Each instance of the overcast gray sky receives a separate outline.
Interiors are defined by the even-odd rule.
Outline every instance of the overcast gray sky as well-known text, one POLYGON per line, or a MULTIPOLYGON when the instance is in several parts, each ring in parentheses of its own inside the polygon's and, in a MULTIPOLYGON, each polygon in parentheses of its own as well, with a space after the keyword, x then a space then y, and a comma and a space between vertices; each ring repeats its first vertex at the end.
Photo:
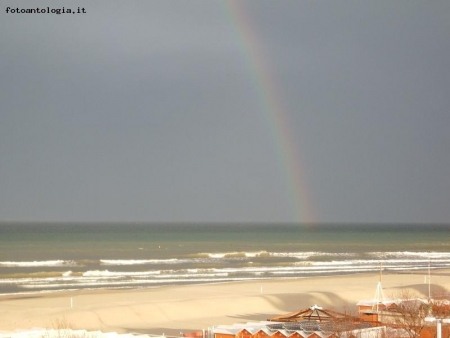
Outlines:
POLYGON ((74 1, 0 1, 0 220, 41 221, 174 221, 286 222, 297 221, 339 222, 450 222, 450 1, 346 1, 240 0, 234 3, 216 0, 74 1), (31 7, 70 8, 85 7, 87 14, 6 14, 6 7, 31 7), (264 95, 271 96, 284 108, 267 107, 264 95), (273 129, 276 118, 283 118, 288 129, 273 129), (301 188, 287 175, 301 171, 301 188), (303 202, 293 202, 292 188, 303 202), (288 158, 298 158, 297 165, 288 158))

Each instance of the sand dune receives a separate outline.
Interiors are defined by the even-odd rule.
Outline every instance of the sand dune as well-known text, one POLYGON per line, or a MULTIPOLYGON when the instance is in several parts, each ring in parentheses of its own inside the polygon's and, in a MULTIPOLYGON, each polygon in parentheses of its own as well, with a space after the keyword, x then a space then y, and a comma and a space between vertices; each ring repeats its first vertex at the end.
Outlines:
MULTIPOLYGON (((202 285, 176 286, 135 290, 111 290, 40 294, 21 296, 0 296, 0 331, 24 330, 34 328, 53 328, 56 322, 63 319, 75 329, 82 329, 121 332, 141 332, 157 334, 177 335, 181 332, 200 330, 215 325, 264 320, 273 316, 302 309, 317 304, 323 307, 340 311, 345 309, 356 313, 356 303, 362 299, 373 299, 379 278, 377 274, 358 275, 273 281, 274 280, 202 285)), ((386 297, 394 296, 402 289, 408 288, 419 297, 427 298, 428 294, 428 285, 425 281, 426 272, 416 272, 409 274, 383 274, 382 284, 386 297)), ((450 287, 450 271, 441 271, 432 275, 431 290, 433 294, 449 293, 450 287)))

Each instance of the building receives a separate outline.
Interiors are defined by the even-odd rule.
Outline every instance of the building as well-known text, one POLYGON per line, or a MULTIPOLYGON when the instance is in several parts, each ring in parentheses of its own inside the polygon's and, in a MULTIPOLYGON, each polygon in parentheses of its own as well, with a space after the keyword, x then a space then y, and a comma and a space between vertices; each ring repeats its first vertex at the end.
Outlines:
POLYGON ((309 308, 275 317, 271 318, 266 321, 243 323, 245 324, 222 325, 214 327, 209 330, 209 338, 380 338, 384 336, 385 326, 378 326, 374 327, 371 323, 365 323, 360 318, 330 310, 326 310, 316 305, 314 305, 309 308))
POLYGON ((269 321, 282 322, 314 321, 317 322, 355 322, 353 323, 364 322, 361 318, 357 317, 331 310, 325 310, 321 307, 317 305, 314 305, 309 308, 294 312, 278 316, 268 319, 269 321))
POLYGON ((329 322, 316 323, 307 321, 294 323, 282 322, 277 323, 272 321, 263 321, 259 322, 251 322, 242 324, 222 325, 212 328, 210 332, 210 338, 379 338, 384 337, 384 333, 385 327, 360 326, 356 325, 351 327, 336 326, 329 322))

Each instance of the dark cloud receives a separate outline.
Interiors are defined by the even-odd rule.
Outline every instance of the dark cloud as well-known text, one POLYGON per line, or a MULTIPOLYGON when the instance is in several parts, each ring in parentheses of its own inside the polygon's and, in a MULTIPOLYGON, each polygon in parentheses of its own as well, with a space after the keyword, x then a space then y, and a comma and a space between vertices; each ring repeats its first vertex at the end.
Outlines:
MULTIPOLYGON (((291 128, 294 154, 300 156, 303 178, 308 187, 308 197, 317 214, 316 221, 419 222, 446 222, 449 218, 450 181, 448 91, 450 84, 448 2, 382 1, 366 3, 348 1, 318 2, 248 0, 236 2, 241 18, 233 17, 226 1, 97 1, 93 3, 47 1, 45 7, 86 7, 87 15, 0 14, 0 109, 0 217, 4 220, 242 221, 296 221, 286 183, 286 172, 276 144, 283 135, 274 135, 259 94, 258 76, 251 67, 258 57, 264 59, 268 68, 256 70, 270 78, 284 109, 281 113, 291 128), (249 54, 251 42, 259 45, 258 55, 249 54), (251 30, 254 41, 246 40, 243 29, 251 30)), ((20 7, 37 6, 35 1, 22 1, 20 7)), ((17 7, 17 2, 4 1, 2 7, 17 7)))

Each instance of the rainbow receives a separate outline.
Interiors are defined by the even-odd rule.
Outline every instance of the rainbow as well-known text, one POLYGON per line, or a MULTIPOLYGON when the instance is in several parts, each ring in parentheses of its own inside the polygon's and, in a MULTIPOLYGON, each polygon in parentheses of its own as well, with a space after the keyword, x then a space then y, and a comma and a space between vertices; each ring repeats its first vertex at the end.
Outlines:
POLYGON ((269 126, 278 156, 278 160, 284 179, 285 190, 291 203, 292 214, 291 218, 294 222, 311 223, 316 222, 315 214, 309 202, 307 186, 302 176, 301 162, 298 148, 290 130, 288 118, 283 103, 282 87, 278 85, 265 53, 262 40, 254 28, 249 17, 246 13, 242 0, 223 0, 222 5, 227 16, 231 21, 244 58, 248 66, 250 76, 260 103, 262 112, 269 126))

